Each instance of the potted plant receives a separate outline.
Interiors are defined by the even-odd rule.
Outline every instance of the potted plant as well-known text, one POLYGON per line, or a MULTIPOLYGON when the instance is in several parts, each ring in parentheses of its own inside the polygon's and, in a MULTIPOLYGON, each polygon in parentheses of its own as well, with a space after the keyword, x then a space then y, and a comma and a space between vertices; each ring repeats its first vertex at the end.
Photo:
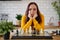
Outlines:
POLYGON ((22 15, 20 14, 16 14, 17 16, 16 17, 17 21, 17 25, 20 26, 21 26, 21 21, 22 15))
POLYGON ((52 2, 52 4, 55 9, 56 10, 59 17, 59 19, 58 23, 60 27, 60 0, 58 1, 56 1, 52 2))
POLYGON ((14 27, 12 22, 2 21, 0 21, 0 35, 4 35, 4 39, 9 39, 10 33, 10 31, 14 29, 16 27, 14 27))

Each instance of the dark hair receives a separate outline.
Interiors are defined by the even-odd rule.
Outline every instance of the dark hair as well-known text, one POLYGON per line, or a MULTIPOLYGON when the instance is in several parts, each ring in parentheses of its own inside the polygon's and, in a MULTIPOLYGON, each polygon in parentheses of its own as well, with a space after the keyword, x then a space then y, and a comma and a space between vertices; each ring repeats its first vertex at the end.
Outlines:
POLYGON ((37 8, 37 15, 38 15, 35 19, 39 22, 37 23, 41 23, 42 22, 39 9, 38 10, 38 5, 34 2, 32 2, 28 4, 26 12, 26 20, 27 18, 26 22, 30 21, 29 20, 28 14, 30 13, 28 13, 30 5, 34 4, 37 8))

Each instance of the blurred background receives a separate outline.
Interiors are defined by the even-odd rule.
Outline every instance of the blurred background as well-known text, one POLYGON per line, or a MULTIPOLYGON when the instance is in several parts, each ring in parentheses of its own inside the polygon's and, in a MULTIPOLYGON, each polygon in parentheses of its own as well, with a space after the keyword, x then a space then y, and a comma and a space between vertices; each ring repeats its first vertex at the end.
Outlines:
POLYGON ((58 15, 56 11, 52 5, 51 3, 55 1, 59 1, 57 0, 16 0, 18 1, 14 0, 0 0, 0 20, 5 20, 12 21, 15 26, 16 24, 16 19, 17 21, 16 16, 16 14, 19 14, 24 15, 28 4, 31 2, 36 2, 38 4, 39 10, 40 10, 43 15, 44 13, 45 19, 45 25, 48 25, 50 21, 51 22, 53 22, 51 23, 55 26, 58 26, 58 24, 59 19, 58 15))

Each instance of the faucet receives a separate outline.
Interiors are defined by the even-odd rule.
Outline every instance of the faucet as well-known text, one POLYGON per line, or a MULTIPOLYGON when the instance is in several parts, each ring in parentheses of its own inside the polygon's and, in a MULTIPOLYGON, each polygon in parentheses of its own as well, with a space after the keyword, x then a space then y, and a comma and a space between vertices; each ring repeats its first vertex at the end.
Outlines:
POLYGON ((50 17, 48 24, 49 26, 53 26, 53 22, 50 21, 54 20, 54 17, 50 17))

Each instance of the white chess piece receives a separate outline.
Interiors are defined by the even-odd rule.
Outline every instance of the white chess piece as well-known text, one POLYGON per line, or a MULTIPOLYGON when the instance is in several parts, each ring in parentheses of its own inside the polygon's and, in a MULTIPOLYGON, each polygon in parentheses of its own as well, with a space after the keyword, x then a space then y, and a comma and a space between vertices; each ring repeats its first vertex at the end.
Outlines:
POLYGON ((28 31, 27 28, 25 33, 28 34, 28 31))
POLYGON ((29 31, 30 35, 32 33, 32 29, 30 25, 29 31))
POLYGON ((23 34, 24 32, 24 30, 22 29, 20 29, 20 34, 23 34))
POLYGON ((40 33, 43 33, 43 31, 41 27, 40 33))

